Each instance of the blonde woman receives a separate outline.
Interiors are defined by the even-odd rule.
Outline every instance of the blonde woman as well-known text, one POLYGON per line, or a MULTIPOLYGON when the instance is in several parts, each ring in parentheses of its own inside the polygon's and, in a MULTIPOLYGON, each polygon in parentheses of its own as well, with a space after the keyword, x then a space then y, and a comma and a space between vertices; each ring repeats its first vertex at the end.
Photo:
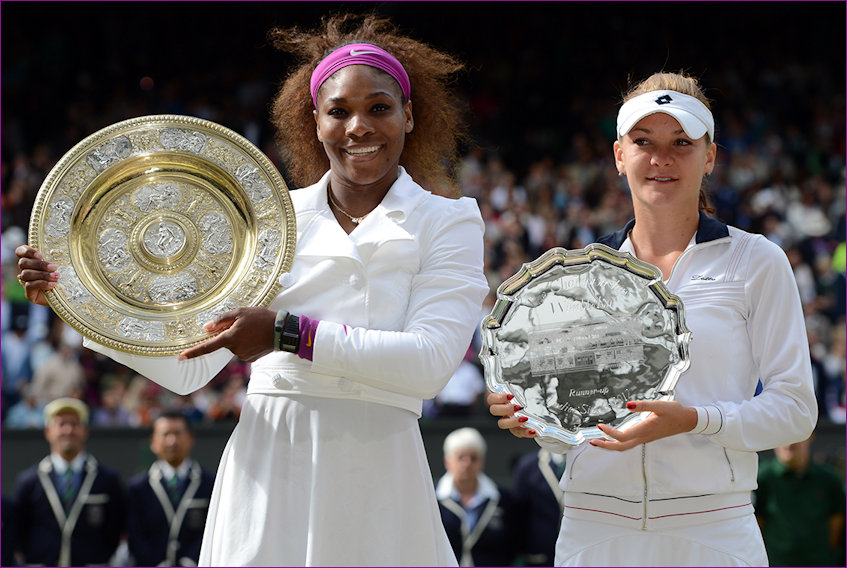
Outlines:
MULTIPOLYGON (((564 492, 564 515, 556 547, 556 566, 764 566, 768 561, 750 498, 756 486, 757 452, 808 438, 818 418, 804 321, 797 289, 784 251, 765 238, 728 226, 711 217, 702 184, 716 165, 715 123, 707 100, 696 80, 683 74, 658 73, 636 86, 625 98, 618 115, 614 157, 619 174, 628 178, 636 217, 621 230, 598 241, 659 267, 669 290, 683 299, 687 325, 692 330, 691 366, 679 380, 674 401, 628 401, 629 411, 651 413, 643 422, 623 432, 602 424, 598 426, 607 436, 570 450, 560 485, 564 492)), ((489 394, 490 413, 501 417, 498 425, 520 437, 536 437, 538 433, 523 427, 506 395, 489 394)))

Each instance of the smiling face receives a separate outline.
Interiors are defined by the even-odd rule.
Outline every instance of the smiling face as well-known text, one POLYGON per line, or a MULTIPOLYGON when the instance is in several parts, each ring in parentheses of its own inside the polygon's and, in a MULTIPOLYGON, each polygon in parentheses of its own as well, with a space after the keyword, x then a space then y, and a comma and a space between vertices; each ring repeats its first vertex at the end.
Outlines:
POLYGON ((715 162, 716 144, 706 142, 706 136, 694 140, 686 134, 676 119, 666 113, 655 113, 642 118, 630 131, 614 144, 614 153, 618 170, 626 174, 633 197, 633 204, 637 211, 644 208, 672 208, 676 211, 697 211, 699 192, 704 174, 711 173, 715 162))
POLYGON ((397 168, 404 144, 406 134, 412 131, 413 125, 411 101, 402 102, 402 92, 396 81, 386 73, 372 67, 361 65, 350 65, 339 70, 323 83, 318 92, 315 114, 318 139, 323 145, 330 162, 332 187, 337 190, 345 189, 374 189, 386 192, 397 177, 397 168))

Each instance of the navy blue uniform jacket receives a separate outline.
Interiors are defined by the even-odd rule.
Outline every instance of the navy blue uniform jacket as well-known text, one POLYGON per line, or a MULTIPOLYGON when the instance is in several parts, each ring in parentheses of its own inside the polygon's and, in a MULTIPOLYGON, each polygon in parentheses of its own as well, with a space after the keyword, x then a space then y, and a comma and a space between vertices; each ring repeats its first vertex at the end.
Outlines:
POLYGON ((513 472, 513 497, 523 520, 519 529, 520 551, 524 556, 526 566, 553 566, 555 551, 563 510, 562 492, 558 485, 559 478, 556 467, 547 451, 543 449, 520 458, 513 472))
POLYGON ((472 566, 510 566, 515 558, 516 546, 514 532, 516 516, 510 492, 499 486, 499 500, 487 499, 477 507, 482 513, 476 527, 471 532, 465 525, 464 514, 460 505, 448 497, 439 499, 439 507, 444 527, 451 545, 460 565, 469 565, 468 561, 472 559, 472 566))
POLYGON ((128 543, 130 551, 138 566, 180 566, 193 565, 197 563, 211 495, 214 483, 214 476, 201 468, 197 462, 192 462, 187 478, 180 484, 181 496, 175 507, 168 497, 162 482, 162 474, 155 462, 148 471, 134 476, 128 485, 128 543))
POLYGON ((100 464, 90 454, 86 457, 80 489, 67 514, 63 509, 51 477, 53 467, 49 455, 36 465, 22 472, 18 479, 16 494, 16 519, 15 526, 17 533, 16 549, 22 553, 26 564, 66 566, 106 565, 118 547, 125 521, 125 500, 123 487, 116 472, 100 464))

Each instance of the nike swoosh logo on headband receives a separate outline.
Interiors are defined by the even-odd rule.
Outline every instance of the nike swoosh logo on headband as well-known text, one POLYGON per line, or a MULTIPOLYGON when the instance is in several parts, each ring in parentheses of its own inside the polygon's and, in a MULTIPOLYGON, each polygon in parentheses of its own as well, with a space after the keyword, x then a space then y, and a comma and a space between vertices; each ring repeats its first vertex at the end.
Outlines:
POLYGON ((379 52, 369 51, 356 51, 355 49, 351 49, 350 52, 350 56, 356 56, 366 54, 379 54, 379 52))

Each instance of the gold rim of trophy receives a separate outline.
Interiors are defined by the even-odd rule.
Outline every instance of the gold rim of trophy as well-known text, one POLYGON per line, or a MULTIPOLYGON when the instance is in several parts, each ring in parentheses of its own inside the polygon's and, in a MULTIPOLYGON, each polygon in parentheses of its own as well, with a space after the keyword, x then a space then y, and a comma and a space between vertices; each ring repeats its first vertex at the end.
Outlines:
POLYGON ((45 295, 54 312, 74 329, 95 342, 128 353, 158 356, 171 356, 209 338, 202 325, 220 313, 239 307, 267 306, 278 294, 280 274, 291 270, 296 237, 295 216, 287 186, 272 162, 246 138, 214 122, 184 115, 150 115, 115 123, 85 138, 64 155, 48 175, 38 192, 30 222, 28 242, 59 267, 59 284, 45 295))

